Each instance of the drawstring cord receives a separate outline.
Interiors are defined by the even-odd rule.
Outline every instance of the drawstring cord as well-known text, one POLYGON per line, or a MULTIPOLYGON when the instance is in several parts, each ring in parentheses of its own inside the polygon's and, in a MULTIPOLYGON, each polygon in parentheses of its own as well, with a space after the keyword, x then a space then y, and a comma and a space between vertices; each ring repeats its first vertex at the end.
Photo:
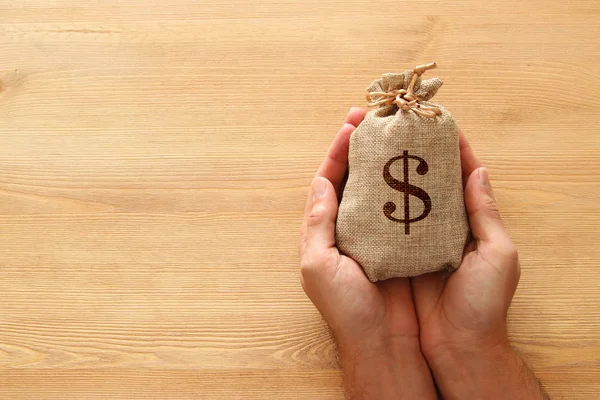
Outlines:
POLYGON ((421 99, 414 94, 414 86, 418 77, 428 70, 436 68, 436 62, 431 63, 415 67, 413 71, 413 76, 407 89, 398 89, 387 92, 372 92, 367 95, 368 107, 375 107, 388 106, 394 104, 400 109, 404 111, 412 111, 423 117, 434 118, 442 113, 439 108, 427 106, 420 104, 421 99), (378 100, 374 100, 375 96, 378 100))

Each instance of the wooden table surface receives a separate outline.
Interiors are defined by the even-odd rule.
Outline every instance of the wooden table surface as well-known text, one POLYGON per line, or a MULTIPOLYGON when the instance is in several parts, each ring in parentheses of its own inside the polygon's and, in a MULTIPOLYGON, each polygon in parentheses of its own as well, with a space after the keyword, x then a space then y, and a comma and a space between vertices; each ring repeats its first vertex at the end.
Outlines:
POLYGON ((480 0, 399 2, 355 0, 240 1, 138 0, 134 1, 12 0, 0 2, 0 399, 342 399, 335 349, 323 321, 299 285, 297 240, 307 186, 350 105, 364 105, 365 86, 385 72, 403 70, 435 59, 440 67, 432 74, 446 81, 435 100, 449 108, 489 169, 505 221, 520 252, 523 274, 509 317, 510 334, 515 346, 540 378, 553 399, 600 399, 600 4, 596 1, 486 1, 480 0))

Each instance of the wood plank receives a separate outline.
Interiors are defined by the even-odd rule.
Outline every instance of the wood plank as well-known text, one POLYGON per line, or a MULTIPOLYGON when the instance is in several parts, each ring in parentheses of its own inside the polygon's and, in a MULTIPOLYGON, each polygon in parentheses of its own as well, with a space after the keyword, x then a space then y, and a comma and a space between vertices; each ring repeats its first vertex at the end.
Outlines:
POLYGON ((435 99, 449 108, 489 170, 504 220, 520 252, 522 278, 509 314, 510 338, 553 398, 590 399, 600 392, 600 246, 600 116, 600 4, 593 0, 506 2, 424 0, 412 6, 393 1, 240 1, 140 0, 128 1, 23 0, 0 3, 0 353, 0 399, 225 399, 342 399, 336 351, 326 326, 299 286, 297 242, 306 189, 349 105, 364 105, 365 87, 382 73, 436 60, 445 84, 435 99))

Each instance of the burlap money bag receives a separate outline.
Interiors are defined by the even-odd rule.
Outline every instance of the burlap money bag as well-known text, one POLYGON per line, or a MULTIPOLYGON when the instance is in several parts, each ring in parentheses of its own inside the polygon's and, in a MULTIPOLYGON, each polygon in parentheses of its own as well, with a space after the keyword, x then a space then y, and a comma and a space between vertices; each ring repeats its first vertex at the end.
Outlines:
POLYGON ((348 179, 342 196, 336 226, 336 240, 339 250, 359 263, 372 282, 390 278, 414 276, 443 269, 452 270, 458 268, 469 232, 463 197, 458 131, 452 117, 445 107, 429 102, 443 83, 437 78, 421 80, 421 76, 426 70, 436 67, 434 62, 400 74, 390 73, 375 81, 368 88, 371 109, 350 138, 348 179))

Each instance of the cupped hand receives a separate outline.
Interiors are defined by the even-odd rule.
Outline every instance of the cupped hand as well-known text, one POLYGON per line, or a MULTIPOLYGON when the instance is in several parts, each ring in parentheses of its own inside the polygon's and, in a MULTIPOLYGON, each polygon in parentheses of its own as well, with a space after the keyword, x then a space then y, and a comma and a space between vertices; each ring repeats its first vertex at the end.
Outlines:
POLYGON ((419 322, 421 347, 438 387, 445 399, 549 399, 540 383, 524 362, 511 347, 508 339, 506 321, 507 313, 520 277, 520 267, 517 252, 501 220, 487 172, 481 165, 461 131, 459 138, 466 210, 468 214, 472 238, 465 248, 462 262, 458 270, 450 274, 439 272, 411 278, 411 285, 419 322))
MULTIPOLYGON (((311 185, 307 200, 302 228, 299 250, 301 261, 301 280, 303 288, 330 326, 335 337, 341 344, 355 345, 368 340, 369 337, 385 338, 390 340, 405 339, 418 342, 418 327, 408 279, 395 279, 376 284, 370 283, 359 264, 350 258, 340 254, 335 245, 335 225, 338 209, 338 204, 345 174, 347 170, 349 137, 364 117, 365 111, 359 108, 352 108, 344 124, 337 134, 311 185)), ((383 344, 379 339, 373 345, 383 344)))
POLYGON ((487 172, 481 165, 461 131, 460 136, 461 160, 465 193, 465 202, 472 234, 472 239, 465 249, 462 262, 458 270, 448 276, 442 272, 434 273, 412 278, 411 282, 420 326, 421 346, 428 359, 451 348, 473 347, 508 346, 506 330, 506 315, 520 277, 520 267, 516 250, 501 220, 487 172))
POLYGON ((337 134, 311 185, 307 199, 299 247, 301 262, 301 281, 305 292, 321 313, 331 329, 339 348, 346 387, 351 397, 386 399, 391 398, 436 398, 431 376, 419 347, 419 329, 408 278, 389 280, 375 284, 369 281, 359 264, 350 258, 340 254, 335 245, 335 225, 343 182, 348 166, 348 152, 350 135, 364 118, 366 112, 358 108, 352 108, 343 126, 337 134))

